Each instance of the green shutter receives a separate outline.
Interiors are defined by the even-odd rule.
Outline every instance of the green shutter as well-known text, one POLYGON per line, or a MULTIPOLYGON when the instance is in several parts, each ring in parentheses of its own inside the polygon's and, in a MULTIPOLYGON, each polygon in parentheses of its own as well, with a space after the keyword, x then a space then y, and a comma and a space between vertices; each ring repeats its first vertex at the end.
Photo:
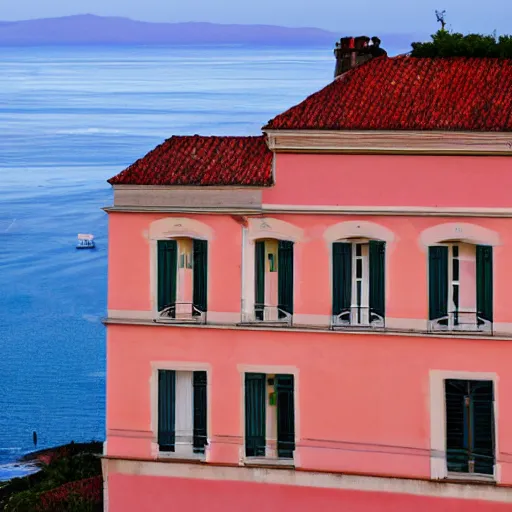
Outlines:
MULTIPOLYGON (((290 314, 293 314, 293 281, 294 277, 293 264, 293 242, 287 241, 279 241, 278 250, 278 308, 290 314)), ((282 313, 280 316, 284 316, 282 313)))
POLYGON ((193 449, 194 453, 204 453, 204 448, 207 443, 207 373, 204 371, 195 371, 193 374, 193 407, 194 411, 193 436, 193 449))
POLYGON ((158 312, 174 304, 176 300, 177 255, 177 240, 159 240, 158 244, 158 312))
POLYGON ((350 311, 351 304, 352 282, 352 244, 340 242, 335 242, 333 245, 332 257, 333 257, 332 289, 333 299, 333 315, 336 316, 344 312, 350 311))
POLYGON ((468 472, 468 443, 469 437, 467 412, 465 408, 465 397, 467 394, 466 381, 450 379, 445 381, 446 430, 446 454, 448 471, 453 472, 468 472))
POLYGON ((295 417, 294 394, 294 375, 276 375, 277 411, 277 441, 278 457, 287 458, 293 458, 293 453, 295 449, 295 417))
POLYGON ((446 424, 446 439, 447 469, 452 472, 488 474, 492 475, 494 471, 495 457, 494 407, 493 381, 472 381, 453 379, 445 380, 446 424))
POLYGON ((493 257, 492 246, 488 246, 478 245, 476 248, 476 271, 477 277, 476 281, 477 295, 477 306, 478 316, 490 322, 493 322, 493 257))
POLYGON ((207 312, 207 274, 208 250, 207 241, 205 240, 193 239, 193 305, 202 312, 207 312))
POLYGON ((471 384, 471 414, 472 418, 471 427, 471 437, 472 443, 471 447, 472 457, 474 461, 474 472, 476 473, 492 475, 494 473, 495 455, 494 416, 494 406, 493 385, 493 381, 473 381, 471 384))
POLYGON ((448 315, 448 247, 444 246, 433 246, 429 248, 429 319, 434 320, 448 315))
POLYGON ((158 442, 160 451, 169 451, 173 452, 175 448, 175 396, 176 392, 175 377, 175 372, 170 370, 159 370, 158 375, 158 442))
POLYGON ((255 373, 245 373, 245 432, 246 456, 265 456, 266 434, 266 375, 255 373))
MULTIPOLYGON (((383 318, 385 317, 385 242, 373 240, 369 242, 369 296, 370 316, 373 312, 383 318)), ((369 320, 373 320, 372 315, 369 320)))
POLYGON ((263 320, 264 316, 265 286, 265 241, 256 241, 255 246, 255 304, 256 318, 259 320, 263 320))

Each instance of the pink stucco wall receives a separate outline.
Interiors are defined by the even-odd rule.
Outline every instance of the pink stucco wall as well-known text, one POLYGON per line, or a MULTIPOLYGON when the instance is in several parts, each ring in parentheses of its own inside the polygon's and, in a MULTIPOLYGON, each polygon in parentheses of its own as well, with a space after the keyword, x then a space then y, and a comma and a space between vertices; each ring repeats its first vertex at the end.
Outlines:
MULTIPOLYGON (((282 220, 303 230, 303 238, 295 246, 295 313, 309 315, 331 315, 331 296, 330 267, 331 247, 324 237, 326 230, 340 223, 350 222, 371 223, 391 234, 392 240, 386 243, 386 315, 391 318, 410 319, 428 319, 427 272, 427 245, 422 237, 428 230, 437 226, 460 225, 468 233, 483 228, 496 235, 498 245, 494 249, 494 323, 512 323, 512 310, 508 305, 509 291, 512 287, 512 239, 511 220, 504 218, 464 218, 450 217, 378 216, 294 215, 274 215, 268 218, 282 220)), ((147 232, 152 222, 167 215, 110 213, 109 266, 109 290, 108 307, 112 310, 150 310, 150 254, 147 232)), ((240 224, 228 215, 178 216, 197 219, 212 228, 214 235, 209 244, 208 310, 218 312, 239 312, 241 307, 241 267, 242 257, 240 224)))
POLYGON ((109 456, 151 458, 151 418, 150 387, 152 364, 164 361, 206 363, 209 367, 209 436, 211 440, 209 461, 237 465, 243 440, 242 381, 243 366, 252 365, 298 369, 296 406, 297 466, 302 468, 342 472, 430 478, 430 413, 429 370, 492 372, 497 373, 498 460, 502 460, 502 483, 512 485, 512 443, 507 426, 512 424, 512 412, 508 398, 512 393, 512 378, 508 364, 512 357, 512 345, 501 341, 338 333, 292 332, 111 325, 108 329, 107 435, 109 456))
MULTIPOLYGON (((508 340, 316 331, 289 331, 109 324, 107 332, 107 455, 120 458, 155 459, 151 393, 154 370, 161 362, 198 364, 208 368, 208 462, 238 466, 243 443, 242 368, 294 369, 297 380, 295 465, 298 469, 427 479, 431 478, 431 404, 429 381, 431 370, 492 373, 497 375, 497 442, 501 484, 512 485, 512 439, 507 434, 512 421, 510 364, 512 348, 508 340)), ((430 242, 458 238, 494 246, 494 324, 504 331, 512 333, 512 310, 509 299, 512 286, 512 224, 509 218, 308 214, 267 215, 268 224, 281 221, 282 234, 294 233, 294 315, 309 319, 331 316, 331 235, 350 223, 364 237, 371 231, 386 239, 386 317, 409 327, 428 320, 427 248, 430 242)), ((277 186, 263 192, 263 204, 381 207, 508 208, 511 179, 509 158, 318 155, 276 155, 277 186)), ((144 510, 149 495, 152 511, 171 508, 229 510, 243 498, 244 510, 339 510, 342 505, 350 511, 383 510, 500 511, 507 505, 452 500, 432 501, 428 498, 276 486, 252 484, 109 475, 110 511, 144 510)), ((156 221, 173 216, 202 222, 210 231, 208 250, 208 312, 238 323, 242 296, 242 226, 239 220, 226 215, 212 215, 109 213, 109 310, 147 319, 151 308, 150 228, 156 221)), ((249 222, 259 222, 263 216, 249 216, 249 222)))
POLYGON ((279 152, 276 156, 276 186, 263 192, 263 202, 269 204, 300 205, 390 206, 487 207, 511 207, 508 191, 512 186, 512 176, 510 172, 510 161, 507 157, 455 156, 349 155, 287 154, 279 152))
POLYGON ((181 511, 194 512, 237 512, 241 510, 245 512, 310 512, 314 510, 321 512, 433 512, 505 512, 510 510, 510 504, 447 498, 438 498, 381 492, 367 492, 278 485, 266 485, 243 482, 182 479, 171 479, 158 477, 129 476, 114 474, 109 476, 109 512, 139 512, 149 510, 156 512, 181 511))

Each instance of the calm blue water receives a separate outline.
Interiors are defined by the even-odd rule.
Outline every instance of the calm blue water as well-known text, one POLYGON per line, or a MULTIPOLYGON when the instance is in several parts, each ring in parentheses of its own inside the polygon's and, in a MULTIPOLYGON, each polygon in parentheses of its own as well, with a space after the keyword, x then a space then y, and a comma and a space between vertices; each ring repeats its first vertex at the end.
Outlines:
POLYGON ((331 48, 303 49, 225 47, 211 48, 95 48, 36 48, 0 49, 0 344, 0 481, 24 471, 10 464, 19 456, 33 448, 32 431, 38 431, 38 449, 74 441, 104 440, 105 386, 105 333, 101 320, 106 311, 107 243, 107 217, 100 207, 111 204, 112 194, 106 180, 172 134, 208 134, 231 135, 259 134, 262 124, 331 81, 334 61, 331 48), (94 233, 97 243, 96 251, 75 251, 75 240, 78 232, 94 233))

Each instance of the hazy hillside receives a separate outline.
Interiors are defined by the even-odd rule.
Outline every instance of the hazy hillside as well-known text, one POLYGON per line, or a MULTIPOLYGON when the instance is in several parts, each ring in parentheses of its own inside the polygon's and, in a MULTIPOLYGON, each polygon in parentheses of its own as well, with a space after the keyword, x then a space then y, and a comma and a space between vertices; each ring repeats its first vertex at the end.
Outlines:
MULTIPOLYGON (((29 45, 125 44, 246 44, 269 45, 325 45, 334 46, 335 41, 342 35, 315 28, 291 28, 268 25, 232 25, 194 22, 186 23, 154 23, 137 21, 118 17, 104 17, 92 15, 78 15, 66 17, 9 22, 0 21, 0 46, 29 45)), ((409 35, 389 35, 380 34, 384 47, 395 48, 408 48, 413 38, 409 35)))

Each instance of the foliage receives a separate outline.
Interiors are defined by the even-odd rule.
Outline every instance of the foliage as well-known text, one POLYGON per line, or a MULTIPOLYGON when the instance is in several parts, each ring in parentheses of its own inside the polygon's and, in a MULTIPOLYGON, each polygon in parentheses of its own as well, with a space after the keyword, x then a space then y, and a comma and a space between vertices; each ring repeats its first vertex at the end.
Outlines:
POLYGON ((416 57, 477 57, 512 58, 512 36, 506 35, 501 36, 473 34, 464 35, 460 33, 452 33, 442 29, 432 36, 432 41, 428 42, 418 42, 412 43, 412 49, 411 56, 416 57))
POLYGON ((14 479, 0 490, 0 510, 12 512, 95 512, 102 509, 102 488, 101 461, 96 454, 101 452, 101 443, 80 444, 72 444, 38 453, 36 457, 42 460, 49 460, 48 464, 42 466, 40 471, 27 477, 14 479))

